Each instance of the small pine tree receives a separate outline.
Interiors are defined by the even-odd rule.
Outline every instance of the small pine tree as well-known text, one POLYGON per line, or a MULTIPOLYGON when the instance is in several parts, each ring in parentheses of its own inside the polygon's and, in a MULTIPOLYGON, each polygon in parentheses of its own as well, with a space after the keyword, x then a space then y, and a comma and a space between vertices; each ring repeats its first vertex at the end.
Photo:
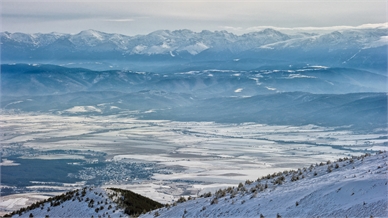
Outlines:
POLYGON ((254 181, 247 180, 246 179, 245 184, 249 185, 254 181))
POLYGON ((181 196, 178 200, 177 202, 180 203, 182 203, 186 201, 185 197, 181 196))
POLYGON ((210 197, 211 197, 212 193, 211 195, 211 192, 207 192, 209 193, 205 193, 204 196, 205 198, 210 197))

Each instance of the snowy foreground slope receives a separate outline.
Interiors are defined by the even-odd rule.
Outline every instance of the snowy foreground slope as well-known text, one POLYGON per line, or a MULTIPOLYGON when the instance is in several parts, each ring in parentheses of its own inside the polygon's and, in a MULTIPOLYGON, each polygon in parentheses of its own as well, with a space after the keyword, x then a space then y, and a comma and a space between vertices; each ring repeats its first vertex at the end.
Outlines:
POLYGON ((370 217, 388 217, 387 168, 387 152, 377 155, 362 157, 316 166, 292 172, 287 172, 266 176, 270 179, 265 178, 251 183, 249 181, 234 188, 223 190, 206 198, 198 198, 181 203, 174 207, 160 209, 146 214, 140 217, 153 217, 157 215, 161 217, 258 217, 275 217, 279 215, 283 217, 370 217), (280 182, 283 184, 273 184, 274 181, 280 182))
POLYGON ((75 190, 49 199, 45 201, 35 203, 28 208, 23 208, 13 214, 9 214, 5 216, 14 215, 11 217, 127 217, 128 215, 137 216, 144 211, 149 211, 162 206, 162 204, 129 191, 118 189, 107 189, 91 187, 86 187, 80 190, 75 190))
POLYGON ((301 169, 270 174, 255 181, 246 180, 245 184, 240 183, 237 187, 232 187, 212 193, 206 193, 199 197, 191 196, 187 198, 182 197, 172 205, 159 209, 151 211, 151 209, 160 208, 162 205, 149 199, 125 190, 88 187, 79 190, 75 190, 67 193, 30 206, 13 213, 13 217, 74 217, 127 217, 131 214, 135 216, 144 212, 140 217, 264 217, 347 217, 388 217, 388 188, 387 184, 388 154, 384 152, 372 156, 368 154, 358 157, 340 159, 335 162, 329 162, 317 164, 301 169))

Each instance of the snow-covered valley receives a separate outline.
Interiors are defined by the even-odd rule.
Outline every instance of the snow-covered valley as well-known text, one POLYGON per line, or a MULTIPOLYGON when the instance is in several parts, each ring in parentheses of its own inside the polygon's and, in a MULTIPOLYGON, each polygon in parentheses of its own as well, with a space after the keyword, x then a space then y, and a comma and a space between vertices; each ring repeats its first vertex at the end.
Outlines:
MULTIPOLYGON (((260 217, 386 217, 388 213, 388 191, 387 187, 388 157, 387 152, 380 152, 372 155, 368 154, 319 163, 297 169, 274 173, 251 180, 247 180, 235 186, 201 194, 181 196, 178 200, 160 209, 151 211, 143 210, 141 217, 260 217)), ((121 202, 133 202, 128 205, 141 201, 136 197, 131 196, 126 198, 115 190, 97 187, 84 187, 33 205, 26 209, 15 211, 12 217, 101 217, 117 217, 128 216, 130 212, 121 202)))
POLYGON ((41 199, 46 199, 64 192, 90 185, 128 189, 162 203, 173 203, 182 196, 195 196, 231 186, 276 172, 306 167, 313 163, 318 163, 341 158, 361 155, 367 152, 375 153, 379 150, 386 150, 387 139, 383 132, 359 133, 348 130, 310 125, 302 126, 273 126, 254 123, 232 124, 222 124, 211 122, 175 122, 164 120, 141 120, 120 116, 72 116, 31 113, 8 114, 3 113, 1 122, 2 134, 2 156, 7 158, 2 161, 2 190, 8 196, 2 196, 1 209, 5 213, 19 209, 41 199), (21 172, 28 169, 29 174, 21 172), (48 175, 45 171, 53 172, 48 175), (60 173, 65 168, 64 174, 60 173))

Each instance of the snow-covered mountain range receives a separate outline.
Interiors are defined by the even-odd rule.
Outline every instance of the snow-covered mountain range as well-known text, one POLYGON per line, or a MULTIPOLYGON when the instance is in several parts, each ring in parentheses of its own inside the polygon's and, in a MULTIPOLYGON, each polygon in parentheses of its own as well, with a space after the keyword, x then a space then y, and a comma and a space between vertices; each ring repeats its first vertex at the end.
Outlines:
POLYGON ((274 29, 266 29, 241 35, 236 35, 226 31, 207 31, 195 32, 186 29, 173 31, 165 30, 156 31, 146 35, 126 36, 126 35, 106 33, 94 30, 86 30, 76 34, 50 33, 45 34, 39 33, 33 34, 0 32, 2 62, 26 62, 37 61, 41 63, 53 63, 60 62, 65 64, 71 61, 108 61, 112 63, 122 61, 142 62, 147 61, 169 61, 183 63, 203 61, 244 61, 251 60, 257 64, 282 63, 308 62, 318 64, 324 64, 331 63, 331 66, 362 66, 380 68, 386 59, 386 47, 388 43, 387 23, 380 26, 339 30, 329 33, 300 33, 286 34, 274 29))
MULTIPOLYGON (((152 211, 146 212, 150 209, 144 209, 141 217, 260 217, 370 217, 388 217, 388 193, 387 188, 388 156, 385 151, 375 155, 366 154, 359 157, 341 158, 334 162, 328 162, 313 164, 304 168, 270 174, 253 181, 248 180, 241 183, 236 187, 231 187, 211 193, 205 193, 199 196, 183 196, 171 205, 152 211)), ((13 213, 13 217, 26 217, 30 216, 39 217, 84 217, 89 216, 100 217, 121 217, 136 212, 126 205, 139 205, 140 200, 132 195, 126 198, 123 191, 98 188, 86 188, 78 190, 35 204, 28 209, 22 209, 13 213)), ((160 207, 151 201, 142 199, 154 207, 160 207)))
POLYGON ((305 49, 310 49, 316 47, 326 47, 331 44, 329 49, 354 48, 363 49, 387 45, 388 41, 387 28, 375 28, 373 29, 360 29, 337 31, 324 34, 303 33, 291 35, 286 34, 273 29, 265 29, 261 31, 238 35, 224 31, 217 31, 213 32, 209 31, 195 32, 186 29, 173 31, 165 30, 161 30, 153 32, 147 35, 127 36, 126 35, 106 33, 94 30, 86 30, 76 34, 51 33, 45 34, 38 33, 34 34, 17 33, 1 32, 1 40, 3 45, 23 46, 32 50, 51 47, 68 46, 76 50, 103 51, 119 51, 125 54, 167 54, 172 55, 186 52, 192 55, 196 55, 208 49, 223 50, 229 50, 236 53, 253 49, 276 49, 302 47, 305 49))

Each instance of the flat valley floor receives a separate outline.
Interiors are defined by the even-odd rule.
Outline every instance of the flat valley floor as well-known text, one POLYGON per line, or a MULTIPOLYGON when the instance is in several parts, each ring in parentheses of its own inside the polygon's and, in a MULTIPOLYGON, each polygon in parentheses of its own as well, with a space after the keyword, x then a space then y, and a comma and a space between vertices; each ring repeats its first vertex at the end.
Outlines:
POLYGON ((27 205, 34 201, 50 197, 59 193, 88 185, 108 187, 117 187, 128 189, 163 203, 170 203, 183 195, 194 196, 228 186, 235 186, 247 180, 255 180, 259 177, 281 171, 306 167, 313 164, 348 156, 373 153, 379 150, 387 150, 388 141, 385 130, 377 130, 369 133, 355 132, 345 127, 322 127, 313 125, 299 126, 273 126, 255 123, 227 124, 208 122, 179 122, 164 120, 138 120, 125 113, 112 116, 79 115, 75 116, 29 113, 3 113, 0 120, 2 157, 1 164, 1 180, 2 196, 0 202, 0 215, 27 205))

